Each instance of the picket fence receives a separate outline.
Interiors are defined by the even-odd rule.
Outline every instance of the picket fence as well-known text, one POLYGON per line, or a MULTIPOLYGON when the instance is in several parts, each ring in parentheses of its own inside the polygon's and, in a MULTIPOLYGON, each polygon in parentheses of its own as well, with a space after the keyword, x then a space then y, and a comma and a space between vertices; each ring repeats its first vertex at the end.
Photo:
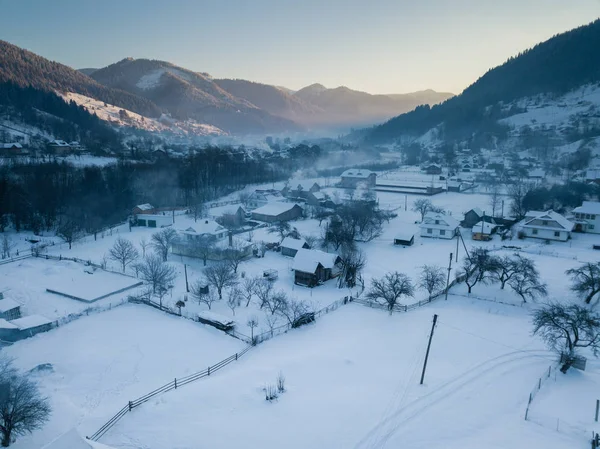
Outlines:
POLYGON ((551 377, 553 373, 556 377, 556 373, 557 365, 550 365, 543 375, 539 377, 538 382, 537 380, 535 387, 531 391, 529 395, 527 407, 525 413, 524 419, 528 421, 530 406, 533 400, 541 389, 542 385, 544 385, 551 377))
POLYGON ((152 391, 141 397, 130 401, 110 419, 92 435, 86 438, 93 441, 97 441, 121 419, 129 412, 156 396, 181 387, 190 383, 211 375, 224 367, 237 360, 248 352, 253 346, 248 346, 243 350, 203 370, 181 378, 176 378, 172 381, 152 391))

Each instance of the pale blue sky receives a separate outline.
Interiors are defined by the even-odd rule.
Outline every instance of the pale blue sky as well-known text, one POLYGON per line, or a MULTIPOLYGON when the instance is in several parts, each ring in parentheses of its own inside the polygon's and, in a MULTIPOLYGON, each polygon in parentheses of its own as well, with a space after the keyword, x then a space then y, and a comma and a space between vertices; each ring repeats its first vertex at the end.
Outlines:
POLYGON ((241 78, 298 89, 316 81, 332 88, 341 85, 374 93, 398 93, 430 88, 458 93, 490 68, 503 62, 510 56, 558 33, 589 22, 600 16, 600 0, 230 0, 0 0, 0 38, 54 60, 76 68, 105 66, 126 57, 160 59, 197 71, 208 72, 216 77, 241 78))

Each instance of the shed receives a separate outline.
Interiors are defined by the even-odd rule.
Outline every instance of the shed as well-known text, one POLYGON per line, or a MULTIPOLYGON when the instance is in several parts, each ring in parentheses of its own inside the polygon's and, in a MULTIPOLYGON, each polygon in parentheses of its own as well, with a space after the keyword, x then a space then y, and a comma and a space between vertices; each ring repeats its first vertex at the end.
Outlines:
POLYGON ((281 254, 284 256, 294 257, 299 249, 309 249, 310 247, 307 242, 303 239, 297 239, 290 237, 286 237, 283 241, 280 246, 281 250, 281 254))
POLYGON ((134 221, 134 225, 136 226, 152 228, 160 228, 169 226, 173 224, 173 218, 171 215, 153 214, 143 214, 137 216, 134 221))
POLYGON ((20 331, 18 327, 14 324, 4 319, 0 318, 0 340, 11 342, 19 340, 18 335, 20 331))
POLYGON ((403 231, 398 232, 394 238, 394 245, 411 246, 414 244, 414 237, 415 233, 413 231, 405 230, 401 230, 403 231))
POLYGON ((22 334, 22 338, 30 337, 39 333, 44 332, 51 330, 52 326, 52 321, 45 317, 40 315, 30 315, 14 320, 10 322, 18 327, 22 334))
POLYGON ((464 214, 464 218, 461 223, 462 227, 471 228, 483 218, 484 214, 478 207, 474 207, 464 214))
POLYGON ((472 239, 475 240, 486 241, 491 240, 492 236, 496 231, 498 227, 496 224, 483 221, 480 221, 473 226, 472 231, 472 239))
POLYGON ((262 221, 267 223, 271 223, 294 220, 302 216, 304 210, 296 203, 274 202, 273 203, 269 203, 252 211, 252 220, 262 221))
POLYGON ((6 299, 0 299, 0 318, 7 320, 13 320, 17 319, 21 317, 20 304, 13 300, 8 298, 6 299))

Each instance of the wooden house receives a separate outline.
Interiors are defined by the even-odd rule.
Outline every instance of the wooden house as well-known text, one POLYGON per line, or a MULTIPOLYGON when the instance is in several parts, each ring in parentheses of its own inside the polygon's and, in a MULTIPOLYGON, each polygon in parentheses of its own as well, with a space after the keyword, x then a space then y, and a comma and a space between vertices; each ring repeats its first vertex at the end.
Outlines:
POLYGON ((14 320, 20 318, 21 316, 20 304, 13 300, 8 298, 0 300, 0 319, 10 320, 14 320))
POLYGON ((282 242, 280 246, 281 250, 281 254, 284 256, 294 257, 299 249, 311 249, 307 242, 303 239, 297 239, 289 237, 286 237, 282 242))
POLYGON ((252 211, 252 219, 268 223, 272 223, 288 221, 302 217, 303 213, 303 209, 298 204, 281 202, 273 202, 252 211))
POLYGON ((299 249, 294 258, 293 267, 295 284, 302 285, 310 287, 314 287, 330 279, 337 277, 341 272, 341 259, 337 254, 327 253, 317 250, 303 249, 299 249))

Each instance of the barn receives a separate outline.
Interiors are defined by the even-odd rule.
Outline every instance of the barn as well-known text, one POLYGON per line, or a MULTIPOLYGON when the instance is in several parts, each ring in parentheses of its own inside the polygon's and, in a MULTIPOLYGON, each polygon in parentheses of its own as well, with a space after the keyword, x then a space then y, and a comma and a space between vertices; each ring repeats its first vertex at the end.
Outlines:
POLYGON ((296 203, 274 202, 273 203, 269 203, 252 211, 252 219, 255 220, 270 223, 280 222, 293 220, 299 218, 303 215, 303 209, 296 203))
POLYGON ((341 258, 336 254, 323 252, 318 250, 300 249, 296 254, 292 268, 295 274, 295 284, 313 287, 322 283, 339 275, 341 271, 341 258))
POLYGON ((281 254, 284 256, 295 257, 298 250, 303 249, 309 249, 310 247, 307 242, 303 239, 297 239, 290 237, 286 237, 282 242, 280 246, 281 250, 281 254))
POLYGON ((152 228, 160 228, 172 225, 173 223, 173 218, 171 215, 153 214, 143 214, 136 217, 133 224, 137 226, 152 228))

